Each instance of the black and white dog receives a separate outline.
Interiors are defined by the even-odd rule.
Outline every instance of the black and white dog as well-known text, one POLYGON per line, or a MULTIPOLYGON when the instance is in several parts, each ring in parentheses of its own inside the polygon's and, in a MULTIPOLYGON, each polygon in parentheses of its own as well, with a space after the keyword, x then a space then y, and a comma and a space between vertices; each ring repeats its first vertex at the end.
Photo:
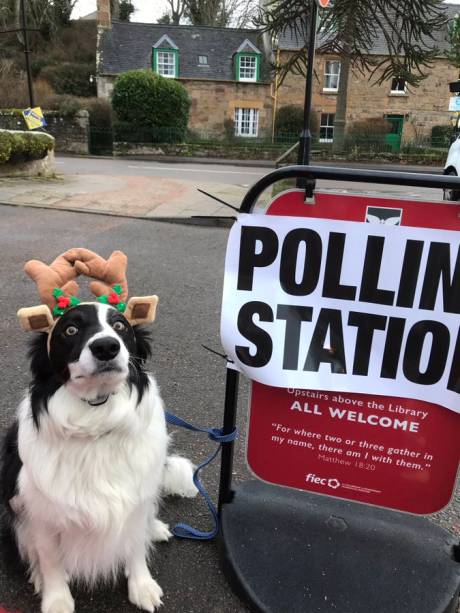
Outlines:
POLYGON ((157 518, 159 497, 163 494, 195 496, 191 462, 178 456, 167 456, 168 442, 163 404, 154 378, 142 367, 151 352, 148 336, 144 329, 131 325, 119 311, 106 304, 84 303, 72 308, 59 318, 49 334, 41 333, 35 337, 30 350, 32 381, 29 391, 19 407, 17 420, 8 433, 4 444, 1 482, 2 502, 7 506, 20 556, 29 568, 31 581, 42 598, 41 613, 72 613, 75 607, 68 583, 75 578, 92 584, 101 578, 115 578, 121 569, 127 577, 130 601, 142 610, 151 611, 161 605, 162 589, 151 576, 146 562, 152 541, 166 541, 171 535, 168 526, 157 518))

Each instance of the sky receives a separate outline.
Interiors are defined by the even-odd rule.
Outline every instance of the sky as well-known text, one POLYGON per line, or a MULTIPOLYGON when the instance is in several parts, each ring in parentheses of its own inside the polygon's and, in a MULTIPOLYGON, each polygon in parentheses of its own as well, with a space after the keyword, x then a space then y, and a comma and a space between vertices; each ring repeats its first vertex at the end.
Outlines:
MULTIPOLYGON (((133 21, 148 23, 156 22, 159 17, 166 12, 168 6, 166 0, 134 0, 134 4, 137 9, 131 19, 133 21)), ((78 0, 72 16, 76 18, 92 12, 96 10, 96 0, 78 0)), ((460 0, 444 0, 450 4, 460 4, 460 0)))
MULTIPOLYGON (((155 22, 160 16, 166 12, 167 4, 165 0, 134 0, 134 4, 136 11, 131 18, 132 21, 135 21, 148 23, 155 22)), ((96 0, 78 0, 72 16, 75 18, 88 14, 96 10, 96 0)))

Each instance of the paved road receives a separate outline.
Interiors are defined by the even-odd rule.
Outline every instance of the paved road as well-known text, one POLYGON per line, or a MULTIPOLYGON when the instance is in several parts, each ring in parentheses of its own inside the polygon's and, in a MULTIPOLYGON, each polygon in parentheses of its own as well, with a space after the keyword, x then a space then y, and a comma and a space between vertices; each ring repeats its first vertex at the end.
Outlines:
MULTIPOLYGON (((20 330, 15 315, 18 307, 36 304, 35 288, 22 272, 23 261, 33 257, 48 261, 71 245, 83 245, 107 255, 115 248, 123 249, 130 258, 129 281, 133 293, 157 292, 160 297, 159 315, 154 327, 154 354, 151 364, 159 382, 167 407, 192 422, 205 425, 219 425, 222 417, 225 370, 221 359, 202 349, 201 343, 219 349, 219 319, 224 256, 227 233, 224 229, 164 224, 150 221, 59 211, 0 206, 1 286, 0 300, 3 316, 0 321, 2 390, 3 405, 0 414, 0 432, 11 422, 17 404, 28 381, 26 354, 27 335, 20 330)), ((159 546, 152 561, 153 572, 165 592, 163 613, 243 613, 247 610, 232 593, 219 568, 216 543, 175 541, 159 546)), ((91 594, 80 588, 75 591, 78 613, 136 613, 127 600, 124 580, 115 587, 101 587, 91 594)), ((24 613, 39 613, 39 603, 23 575, 14 575, 0 561, 0 602, 9 610, 24 613)), ((166 500, 160 515, 167 522, 185 521, 204 529, 210 524, 201 500, 166 500)), ((212 445, 204 436, 179 431, 174 434, 175 448, 197 463, 211 451, 212 445)), ((247 477, 244 455, 244 441, 247 389, 244 385, 240 393, 239 424, 242 435, 238 443, 233 477, 238 481, 247 477)), ((455 534, 460 534, 459 515, 460 501, 457 494, 452 505, 436 519, 455 534)), ((214 496, 217 491, 218 465, 206 471, 205 482, 214 496)))
POLYGON ((267 173, 270 169, 257 167, 246 167, 200 164, 187 164, 165 163, 146 160, 142 161, 111 158, 111 159, 84 158, 64 156, 57 156, 57 172, 64 174, 87 174, 161 177, 181 180, 194 181, 198 183, 219 183, 249 186, 267 173))
MULTIPOLYGON (((210 184, 232 185, 247 188, 271 170, 270 168, 233 166, 192 163, 175 163, 144 160, 140 161, 114 158, 107 159, 68 157, 70 156, 57 156, 57 173, 67 175, 110 175, 116 177, 124 176, 147 177, 192 182, 198 187, 210 184)), ((318 181, 318 188, 337 191, 359 193, 384 193, 392 197, 412 197, 438 200, 442 199, 441 190, 433 190, 418 188, 403 188, 397 185, 387 186, 369 184, 368 186, 357 183, 345 183, 341 184, 331 181, 318 181)), ((399 168, 391 166, 389 170, 396 170, 399 168)), ((433 172, 439 173, 439 169, 434 168, 433 172)), ((400 166, 399 170, 405 170, 405 166, 400 166)), ((423 168, 427 173, 431 168, 423 168)), ((368 167, 363 164, 356 167, 368 167)), ((382 164, 381 169, 386 168, 382 164)))

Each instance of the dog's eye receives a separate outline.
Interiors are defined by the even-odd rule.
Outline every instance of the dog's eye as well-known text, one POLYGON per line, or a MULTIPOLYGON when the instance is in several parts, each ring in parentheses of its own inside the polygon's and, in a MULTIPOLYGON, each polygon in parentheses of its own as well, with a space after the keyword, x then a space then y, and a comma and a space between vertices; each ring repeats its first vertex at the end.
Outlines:
POLYGON ((67 336, 72 336, 77 334, 78 332, 78 328, 75 326, 71 325, 66 328, 64 334, 67 336))
POLYGON ((112 325, 113 329, 118 332, 124 331, 126 328, 125 324, 121 321, 115 321, 112 325))

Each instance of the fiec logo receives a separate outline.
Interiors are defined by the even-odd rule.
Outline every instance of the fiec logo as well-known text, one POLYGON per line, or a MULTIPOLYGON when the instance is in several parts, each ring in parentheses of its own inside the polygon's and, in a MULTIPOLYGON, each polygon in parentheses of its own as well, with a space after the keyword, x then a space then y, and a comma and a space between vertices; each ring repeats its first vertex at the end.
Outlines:
POLYGON ((313 473, 309 473, 306 477, 306 481, 315 484, 326 486, 334 490, 340 487, 341 484, 339 480, 335 478, 327 478, 318 476, 313 473))

